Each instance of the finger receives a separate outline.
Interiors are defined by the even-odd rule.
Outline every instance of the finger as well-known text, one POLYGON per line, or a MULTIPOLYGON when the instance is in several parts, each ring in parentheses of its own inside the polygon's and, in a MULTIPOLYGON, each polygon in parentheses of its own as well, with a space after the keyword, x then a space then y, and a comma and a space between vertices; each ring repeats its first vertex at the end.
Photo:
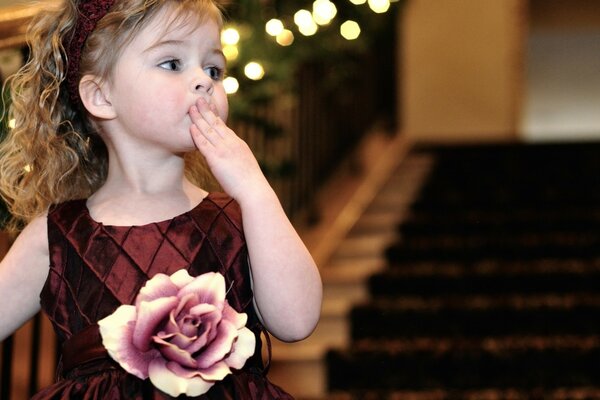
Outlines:
POLYGON ((210 152, 209 148, 213 147, 209 141, 202 133, 196 125, 191 125, 190 129, 190 133, 195 144, 199 151, 203 154, 211 153, 210 152))
POLYGON ((197 101, 196 105, 200 113, 205 120, 211 125, 216 124, 219 119, 216 112, 215 113, 216 108, 213 104, 209 105, 202 97, 197 101))
POLYGON ((221 140, 221 136, 214 127, 210 125, 200 113, 195 106, 192 106, 189 113, 193 123, 193 127, 197 129, 200 135, 204 136, 211 144, 216 145, 217 141, 221 140))

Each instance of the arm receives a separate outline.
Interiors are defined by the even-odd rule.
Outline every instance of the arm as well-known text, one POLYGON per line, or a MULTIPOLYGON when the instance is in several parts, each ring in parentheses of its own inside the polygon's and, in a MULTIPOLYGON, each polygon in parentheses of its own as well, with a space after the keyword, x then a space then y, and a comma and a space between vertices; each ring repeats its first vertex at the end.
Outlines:
POLYGON ((6 338, 38 312, 40 308, 39 297, 48 273, 47 217, 37 217, 19 235, 4 258, 0 263, 0 293, 2 293, 2 306, 0 310, 0 341, 6 338))
POLYGON ((191 133, 196 145, 205 157, 211 170, 225 191, 239 203, 242 211, 244 232, 248 245, 256 306, 266 328, 274 335, 283 341, 296 341, 307 337, 314 329, 319 319, 322 296, 322 285, 318 270, 311 256, 294 229, 284 212, 277 197, 262 173, 258 164, 247 145, 212 112, 206 103, 201 101, 189 111, 193 122, 191 133))

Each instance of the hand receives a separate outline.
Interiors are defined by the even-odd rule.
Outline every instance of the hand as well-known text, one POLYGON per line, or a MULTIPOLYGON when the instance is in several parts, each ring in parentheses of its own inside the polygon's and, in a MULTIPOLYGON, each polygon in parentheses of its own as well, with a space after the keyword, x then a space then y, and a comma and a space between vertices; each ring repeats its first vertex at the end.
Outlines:
POLYGON ((248 145, 231 130, 217 114, 214 106, 209 106, 205 100, 201 98, 188 111, 192 121, 190 132, 196 146, 206 159, 207 163, 213 174, 225 191, 239 202, 245 196, 260 193, 261 189, 270 187, 248 145))

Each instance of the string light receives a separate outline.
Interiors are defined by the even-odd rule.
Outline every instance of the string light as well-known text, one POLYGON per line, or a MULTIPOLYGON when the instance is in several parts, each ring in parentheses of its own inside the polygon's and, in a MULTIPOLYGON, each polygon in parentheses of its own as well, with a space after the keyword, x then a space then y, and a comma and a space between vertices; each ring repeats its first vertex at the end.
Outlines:
POLYGON ((16 121, 13 117, 13 119, 10 119, 8 123, 8 128, 10 129, 14 129, 16 125, 16 121))
POLYGON ((233 45, 227 45, 223 47, 223 52, 227 61, 229 62, 234 61, 238 58, 239 54, 239 50, 237 46, 233 45))
POLYGON ((223 85, 226 93, 229 94, 233 94, 237 92, 239 88, 239 83, 237 79, 233 77, 226 77, 223 81, 223 85))
POLYGON ((250 62, 244 67, 244 72, 247 77, 252 80, 259 80, 263 78, 265 73, 263 66, 260 63, 256 62, 250 62))
POLYGON ((297 26, 300 33, 306 36, 311 36, 315 34, 318 30, 318 26, 314 20, 312 15, 310 11, 303 9, 301 9, 294 14, 294 21, 297 26))
POLYGON ((366 0, 349 0, 352 4, 359 5, 365 4, 368 1, 366 0))
POLYGON ((326 25, 330 23, 337 14, 337 9, 334 3, 329 0, 315 0, 313 4, 313 9, 312 16, 315 22, 319 25, 326 25))
POLYGON ((294 21, 296 25, 300 28, 304 26, 308 26, 313 24, 315 23, 311 14, 310 11, 303 9, 297 11, 294 15, 294 21))
POLYGON ((282 33, 284 30, 284 26, 281 20, 275 18, 268 21, 265 26, 266 32, 270 35, 275 37, 282 33))
POLYGON ((350 40, 354 40, 358 38, 361 32, 360 26, 357 22, 350 20, 348 20, 343 23, 340 27, 340 33, 345 39, 350 40))
POLYGON ((390 6, 390 1, 388 0, 368 0, 368 4, 372 11, 376 13, 382 13, 387 12, 390 6))
POLYGON ((223 44, 228 45, 237 45, 240 39, 240 35, 237 29, 230 27, 231 28, 224 29, 221 34, 221 40, 223 44))
POLYGON ((287 46, 291 45, 294 41, 294 37, 293 32, 287 29, 284 29, 281 33, 277 35, 276 40, 277 43, 282 46, 287 46))

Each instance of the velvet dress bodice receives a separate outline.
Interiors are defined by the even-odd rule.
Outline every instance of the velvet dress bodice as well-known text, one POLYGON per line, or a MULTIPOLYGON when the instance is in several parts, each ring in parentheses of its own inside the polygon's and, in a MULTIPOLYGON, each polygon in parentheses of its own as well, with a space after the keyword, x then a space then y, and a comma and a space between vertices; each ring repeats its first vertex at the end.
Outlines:
MULTIPOLYGON (((197 399, 288 399, 292 397, 267 380, 261 349, 261 333, 266 333, 258 318, 253 305, 247 249, 243 233, 239 206, 231 197, 221 193, 211 193, 191 210, 168 220, 137 226, 109 226, 95 221, 90 215, 85 199, 69 201, 52 207, 48 214, 48 233, 50 266, 47 279, 41 293, 41 307, 53 324, 60 346, 70 346, 79 333, 94 326, 98 321, 112 313, 122 304, 132 304, 141 287, 158 272, 170 275, 183 268, 193 276, 212 271, 223 274, 228 289, 227 300, 234 310, 248 314, 247 326, 256 336, 256 351, 242 369, 228 376, 197 399)), ((33 399, 167 399, 172 398, 153 387, 150 382, 129 374, 108 357, 97 357, 64 371, 62 360, 59 366, 59 381, 35 395, 33 399)), ((63 348, 63 355, 73 350, 63 348)), ((102 344, 90 343, 91 348, 102 344)))

